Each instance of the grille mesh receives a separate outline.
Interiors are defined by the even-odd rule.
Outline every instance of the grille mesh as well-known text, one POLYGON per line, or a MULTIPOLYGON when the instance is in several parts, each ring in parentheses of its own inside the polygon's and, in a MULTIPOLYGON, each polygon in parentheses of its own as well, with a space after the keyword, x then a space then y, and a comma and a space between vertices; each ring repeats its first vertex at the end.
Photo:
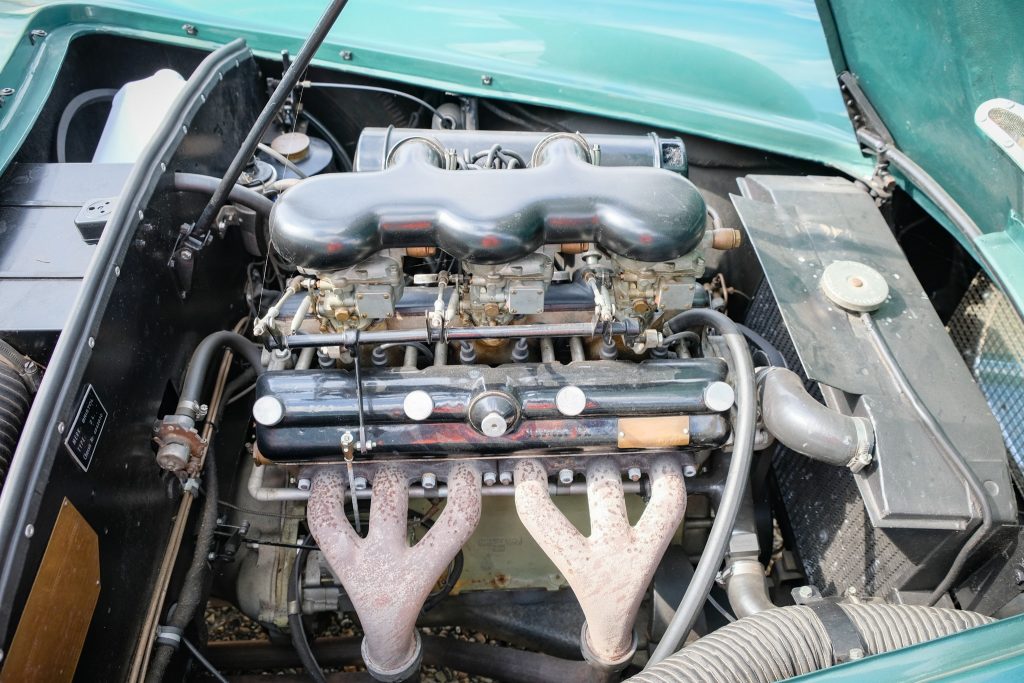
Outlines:
POLYGON ((989 404, 1000 427, 1013 464, 1011 470, 1019 484, 1024 470, 1024 324, 1016 314, 1011 304, 983 273, 978 273, 950 320, 947 329, 989 404))

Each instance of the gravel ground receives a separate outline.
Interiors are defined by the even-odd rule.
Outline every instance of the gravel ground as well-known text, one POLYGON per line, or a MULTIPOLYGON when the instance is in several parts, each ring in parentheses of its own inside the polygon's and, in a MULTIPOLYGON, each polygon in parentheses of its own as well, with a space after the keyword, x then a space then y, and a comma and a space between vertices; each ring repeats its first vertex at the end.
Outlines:
MULTIPOLYGON (((205 617, 210 640, 266 640, 266 636, 261 626, 231 606, 222 604, 208 606, 205 617)), ((471 675, 444 667, 439 668, 424 666, 421 671, 421 682, 426 683, 497 683, 492 679, 471 675)), ((319 631, 320 635, 338 637, 357 637, 363 635, 360 629, 348 613, 332 615, 319 631)), ((461 640, 494 645, 502 644, 482 633, 465 631, 460 627, 421 628, 422 633, 461 640)), ((287 673, 302 673, 301 669, 288 668, 263 671, 258 673, 270 674, 287 673)), ((353 666, 340 669, 325 667, 325 672, 338 671, 362 671, 363 667, 353 666)))

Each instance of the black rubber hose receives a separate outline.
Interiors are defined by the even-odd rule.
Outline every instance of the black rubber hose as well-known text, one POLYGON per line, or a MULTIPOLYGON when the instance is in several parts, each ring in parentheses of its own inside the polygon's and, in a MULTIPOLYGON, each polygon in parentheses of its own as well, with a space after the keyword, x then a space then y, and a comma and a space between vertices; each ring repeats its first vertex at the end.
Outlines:
POLYGON ((28 389, 17 372, 6 363, 0 361, 0 489, 2 489, 30 404, 30 397, 28 389))
MULTIPOLYGON (((253 210, 263 216, 268 217, 274 205, 273 201, 258 192, 239 184, 235 184, 228 196, 229 200, 253 210)), ((193 192, 212 195, 220 183, 220 179, 210 176, 200 174, 177 172, 174 176, 174 189, 180 191, 193 192)))
POLYGON ((344 171, 353 171, 353 166, 352 159, 336 136, 316 117, 304 109, 302 115, 306 118, 308 122, 325 140, 331 148, 338 161, 339 167, 344 171))
POLYGON ((66 153, 66 146, 68 134, 72 120, 85 107, 100 103, 112 101, 118 90, 102 88, 89 90, 81 93, 73 98, 64 109, 58 123, 56 138, 56 157, 59 164, 67 162, 66 153))
POLYGON ((651 665, 674 653, 693 626, 709 594, 727 548, 750 475, 757 411, 754 373, 749 347, 745 338, 732 320, 720 313, 709 309, 691 309, 672 318, 666 325, 671 333, 698 326, 708 326, 716 328, 726 342, 731 355, 736 397, 736 414, 733 433, 733 450, 720 501, 708 539, 691 581, 660 643, 651 656, 651 665))
MULTIPOLYGON (((634 683, 731 683, 738 680, 753 683, 771 683, 827 668, 835 664, 832 641, 822 623, 812 609, 806 606, 790 606, 763 611, 727 625, 700 639, 656 665, 628 680, 634 683)), ((839 604, 859 633, 864 645, 864 656, 887 652, 953 634, 991 622, 991 618, 975 613, 943 608, 875 603, 839 604)))
POLYGON ((197 220, 194 229, 199 234, 205 234, 226 200, 232 187, 236 184, 244 168, 249 162, 277 114, 308 67, 312 59, 347 3, 347 0, 332 0, 309 36, 305 41, 253 125, 229 166, 218 186, 197 220))
POLYGON ((195 408, 199 403, 208 372, 217 352, 226 347, 245 360, 258 377, 263 372, 261 348, 238 333, 226 331, 218 331, 203 339, 193 352, 183 384, 176 414, 196 419, 195 408))
MULTIPOLYGON (((193 558, 187 572, 180 592, 178 601, 170 617, 167 627, 183 632, 191 622, 204 599, 204 590, 208 568, 208 553, 214 541, 217 524, 218 510, 218 486, 216 468, 216 460, 212 449, 208 449, 205 457, 204 470, 205 496, 193 558)), ((168 666, 176 647, 158 640, 146 678, 148 683, 160 683, 164 678, 168 666)))
POLYGON ((287 597, 289 609, 288 617, 290 634, 292 643, 310 679, 317 683, 325 683, 326 679, 323 671, 313 653, 302 621, 301 598, 302 573, 305 566, 309 551, 315 546, 315 540, 310 533, 303 539, 293 564, 291 579, 288 584, 287 597))

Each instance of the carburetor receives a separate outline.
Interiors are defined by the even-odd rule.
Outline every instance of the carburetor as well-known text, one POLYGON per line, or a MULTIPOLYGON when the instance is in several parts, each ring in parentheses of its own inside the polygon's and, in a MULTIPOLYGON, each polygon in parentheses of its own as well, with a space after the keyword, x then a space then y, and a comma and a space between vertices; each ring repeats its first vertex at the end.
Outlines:
MULTIPOLYGON (((365 329, 398 313, 403 295, 413 289, 408 268, 409 254, 430 255, 435 264, 447 256, 462 275, 453 278, 449 301, 435 305, 476 326, 507 325, 525 316, 542 316, 550 288, 576 285, 577 310, 592 309, 598 321, 636 318, 646 325, 659 315, 689 308, 712 236, 705 231, 707 216, 702 194, 682 175, 682 142, 654 137, 515 134, 484 131, 436 131, 440 137, 397 134, 382 158, 381 170, 365 170, 370 163, 361 157, 361 173, 323 175, 300 182, 278 199, 271 218, 275 249, 316 283, 309 293, 322 330, 365 329), (455 146, 468 143, 489 143, 489 153, 460 158, 455 146), (671 169, 660 167, 667 158, 671 169)), ((425 313, 428 301, 417 291, 406 312, 425 313)))

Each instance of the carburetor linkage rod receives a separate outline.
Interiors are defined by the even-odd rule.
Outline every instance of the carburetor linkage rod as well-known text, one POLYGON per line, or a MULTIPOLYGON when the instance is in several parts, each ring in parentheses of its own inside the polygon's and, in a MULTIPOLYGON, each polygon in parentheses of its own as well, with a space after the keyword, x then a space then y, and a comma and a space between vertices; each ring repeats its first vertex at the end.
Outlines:
MULTIPOLYGON (((613 321, 596 326, 592 323, 560 323, 447 328, 442 331, 434 328, 365 331, 349 330, 337 333, 302 335, 290 335, 283 338, 283 348, 298 348, 339 346, 350 347, 356 344, 374 344, 396 342, 426 342, 505 338, 535 337, 591 337, 605 335, 618 335, 635 336, 641 333, 641 325, 635 318, 622 321, 613 321)), ((274 339, 268 338, 265 343, 272 349, 280 347, 274 339)))

